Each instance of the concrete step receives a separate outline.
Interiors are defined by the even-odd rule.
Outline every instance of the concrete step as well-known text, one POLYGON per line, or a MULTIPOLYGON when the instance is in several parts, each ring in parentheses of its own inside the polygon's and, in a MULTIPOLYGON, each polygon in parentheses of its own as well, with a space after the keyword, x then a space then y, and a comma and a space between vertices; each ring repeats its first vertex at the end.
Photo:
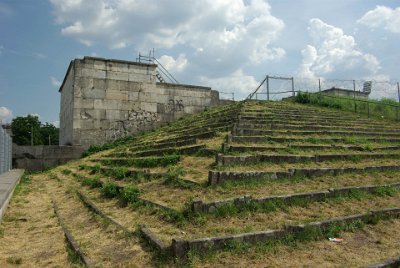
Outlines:
POLYGON ((317 151, 332 150, 343 150, 366 151, 377 151, 396 150, 400 150, 400 145, 390 146, 372 146, 367 148, 364 146, 351 145, 321 144, 322 145, 314 144, 299 144, 297 145, 292 144, 285 146, 278 146, 280 145, 272 146, 274 145, 268 146, 262 146, 240 145, 226 145, 225 147, 227 152, 252 152, 275 151, 282 151, 294 149, 305 150, 305 151, 310 150, 314 151, 319 150, 317 151))
POLYGON ((291 163, 322 162, 331 161, 342 161, 347 160, 351 161, 356 160, 358 161, 362 159, 400 159, 400 152, 388 153, 360 153, 362 152, 354 154, 349 153, 333 154, 320 154, 312 155, 272 154, 243 155, 237 156, 233 156, 218 154, 216 161, 217 165, 223 166, 238 165, 249 165, 263 162, 276 163, 280 163, 284 162, 291 163))
POLYGON ((387 137, 400 138, 400 132, 396 133, 387 133, 382 131, 378 132, 368 131, 363 132, 359 131, 345 131, 323 130, 274 130, 256 129, 252 129, 234 128, 232 131, 232 135, 237 136, 293 136, 291 135, 298 136, 310 136, 314 135, 319 136, 351 136, 374 137, 387 137))
POLYGON ((59 190, 53 190, 53 196, 56 206, 56 212, 62 225, 74 239, 79 246, 82 254, 89 262, 88 267, 107 266, 131 266, 138 262, 131 256, 144 254, 143 250, 137 247, 139 241, 135 238, 131 239, 125 236, 121 230, 111 223, 107 225, 99 219, 95 217, 81 202, 77 196, 70 191, 65 191, 64 187, 59 187, 59 190))
MULTIPOLYGON (((342 143, 346 143, 346 138, 340 137, 313 138, 297 137, 283 137, 261 136, 232 136, 228 142, 241 143, 256 143, 279 142, 304 142, 308 143, 312 141, 316 143, 334 143, 338 142, 342 143)), ((368 137, 362 140, 366 142, 391 143, 400 143, 400 138, 386 138, 372 137, 368 137)))
POLYGON ((377 122, 370 119, 358 118, 356 119, 352 117, 348 117, 328 116, 317 116, 313 115, 305 116, 301 115, 285 114, 277 114, 273 113, 275 114, 271 114, 263 116, 257 116, 239 115, 239 120, 265 120, 270 119, 293 120, 298 120, 311 122, 316 121, 321 122, 319 121, 332 122, 353 122, 362 123, 377 122))
POLYGON ((297 123, 299 124, 284 124, 280 123, 262 124, 250 124, 241 122, 235 125, 237 128, 246 129, 254 129, 277 130, 311 130, 322 131, 327 130, 327 131, 331 130, 362 131, 360 132, 371 131, 383 131, 386 133, 400 133, 400 128, 396 129, 392 127, 387 127, 382 126, 378 127, 352 126, 334 125, 333 124, 329 125, 319 125, 307 123, 303 124, 297 123))
POLYGON ((378 165, 374 166, 370 166, 358 167, 341 167, 319 168, 293 168, 285 170, 277 171, 209 171, 208 180, 208 185, 215 185, 222 184, 227 181, 238 181, 270 179, 272 180, 287 179, 296 178, 300 176, 304 176, 310 178, 320 177, 321 176, 332 175, 336 176, 340 174, 361 174, 365 172, 400 171, 400 165, 378 165))
MULTIPOLYGON (((180 147, 190 145, 192 145, 196 143, 196 139, 192 138, 188 138, 190 139, 184 139, 171 142, 164 142, 164 140, 160 142, 144 143, 148 145, 145 145, 131 146, 126 150, 123 151, 129 153, 131 152, 142 151, 152 149, 160 149, 172 147, 180 147)), ((121 153, 123 152, 117 151, 121 153)))
POLYGON ((131 158, 136 157, 157 156, 171 154, 178 154, 189 155, 194 154, 200 150, 206 148, 206 145, 191 145, 193 146, 175 147, 177 146, 163 148, 161 149, 154 149, 141 151, 133 152, 117 152, 108 154, 107 157, 120 157, 131 158))
POLYGON ((238 120, 238 124, 272 125, 277 124, 300 125, 306 125, 310 124, 326 126, 330 126, 330 125, 334 126, 355 127, 383 127, 385 128, 392 127, 395 129, 399 128, 385 122, 379 123, 381 122, 376 122, 372 121, 368 123, 363 123, 351 121, 329 120, 330 121, 324 120, 317 120, 319 119, 311 120, 303 120, 286 118, 270 119, 259 119, 255 118, 250 120, 246 119, 242 119, 238 120))

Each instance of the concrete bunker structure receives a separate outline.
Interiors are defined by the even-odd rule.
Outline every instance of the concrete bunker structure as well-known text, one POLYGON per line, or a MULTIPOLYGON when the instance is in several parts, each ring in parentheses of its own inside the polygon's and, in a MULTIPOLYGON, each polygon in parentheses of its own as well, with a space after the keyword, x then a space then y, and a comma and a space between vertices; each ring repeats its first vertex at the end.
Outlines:
POLYGON ((85 57, 81 59, 75 59, 71 61, 62 84, 59 90, 61 94, 60 115, 60 145, 81 145, 86 147, 95 144, 100 144, 142 131, 151 129, 163 123, 173 121, 185 115, 203 111, 208 107, 219 105, 219 93, 211 88, 198 86, 157 82, 157 65, 137 62, 93 57, 85 57))

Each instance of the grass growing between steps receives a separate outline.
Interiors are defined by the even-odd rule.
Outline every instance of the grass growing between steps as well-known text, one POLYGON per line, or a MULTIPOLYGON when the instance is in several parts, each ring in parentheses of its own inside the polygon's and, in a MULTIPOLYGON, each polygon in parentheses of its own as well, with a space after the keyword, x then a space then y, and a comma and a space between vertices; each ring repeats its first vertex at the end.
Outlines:
MULTIPOLYGON (((223 251, 227 251, 231 254, 244 254, 252 250, 263 252, 267 252, 276 250, 280 247, 285 246, 294 249, 301 247, 306 243, 326 239, 330 237, 341 237, 343 233, 348 232, 353 233, 364 228, 365 224, 360 220, 356 220, 349 223, 336 223, 332 224, 326 229, 322 229, 315 227, 307 226, 301 232, 287 235, 280 239, 276 239, 265 242, 260 242, 255 245, 251 245, 246 242, 233 241, 227 243, 223 251)), ((192 263, 197 259, 204 261, 208 259, 212 259, 219 251, 205 253, 193 250, 189 252, 189 262, 192 263)), ((378 224, 381 219, 377 218, 373 225, 378 224)))
POLYGON ((269 172, 288 171, 289 169, 304 168, 341 168, 350 167, 361 168, 371 166, 381 166, 400 165, 400 159, 381 159, 383 158, 375 159, 359 159, 357 156, 349 160, 340 160, 332 161, 316 162, 310 161, 302 163, 284 163, 286 162, 278 163, 265 162, 254 164, 239 165, 229 166, 216 166, 213 170, 222 171, 240 172, 255 171, 265 171, 269 172))
POLYGON ((348 194, 344 194, 333 198, 328 197, 324 198, 319 201, 310 200, 309 198, 297 198, 286 201, 280 200, 271 200, 266 202, 250 201, 249 203, 237 205, 233 204, 227 204, 216 208, 210 213, 202 213, 193 216, 210 218, 211 217, 219 218, 236 217, 245 217, 250 214, 257 213, 267 213, 274 212, 279 210, 286 211, 291 207, 301 207, 306 208, 311 204, 317 202, 325 202, 333 204, 337 204, 354 199, 360 201, 376 196, 383 197, 388 196, 392 197, 400 192, 400 187, 384 186, 377 188, 376 192, 372 193, 357 189, 353 189, 348 194))
POLYGON ((246 195, 251 195, 255 198, 260 198, 273 195, 279 195, 326 190, 330 188, 335 188, 365 185, 380 185, 399 182, 399 178, 400 172, 387 171, 385 172, 376 172, 356 174, 344 174, 336 176, 324 176, 316 178, 309 178, 302 176, 298 176, 295 178, 275 180, 267 179, 254 179, 234 181, 226 181, 224 184, 210 187, 193 187, 181 188, 180 185, 166 184, 160 181, 155 181, 137 185, 142 191, 142 197, 158 202, 178 210, 182 210, 182 205, 190 200, 195 199, 207 202, 226 199, 246 195))
POLYGON ((400 246, 400 242, 390 235, 400 227, 400 220, 391 220, 389 221, 381 221, 374 225, 365 225, 360 228, 355 228, 351 227, 349 231, 341 231, 344 242, 338 244, 330 242, 324 237, 321 239, 305 241, 301 242, 292 238, 285 240, 263 243, 250 247, 245 244, 234 245, 231 249, 207 254, 192 254, 189 259, 192 267, 229 267, 233 266, 246 267, 264 267, 267 259, 268 267, 300 267, 304 266, 309 267, 329 267, 333 266, 342 267, 363 267, 398 255, 398 249, 400 246))

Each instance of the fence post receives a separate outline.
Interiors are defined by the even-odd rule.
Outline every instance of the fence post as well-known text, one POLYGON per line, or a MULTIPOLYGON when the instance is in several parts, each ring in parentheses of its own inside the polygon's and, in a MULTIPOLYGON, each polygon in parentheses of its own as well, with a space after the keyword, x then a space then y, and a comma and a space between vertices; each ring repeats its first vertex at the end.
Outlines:
POLYGON ((354 98, 353 97, 354 100, 355 112, 357 112, 356 96, 356 87, 355 80, 353 80, 353 90, 354 94, 353 92, 354 98))
POLYGON ((266 79, 267 85, 266 83, 267 93, 267 101, 269 101, 269 77, 267 74, 267 81, 266 79))
POLYGON ((295 97, 294 84, 294 77, 291 78, 292 82, 292 97, 295 97))
POLYGON ((398 96, 399 106, 398 104, 397 111, 397 120, 399 120, 399 114, 400 100, 400 87, 399 82, 397 82, 398 96))
POLYGON ((321 79, 320 78, 318 79, 319 85, 319 96, 320 104, 322 102, 322 98, 321 83, 321 79))

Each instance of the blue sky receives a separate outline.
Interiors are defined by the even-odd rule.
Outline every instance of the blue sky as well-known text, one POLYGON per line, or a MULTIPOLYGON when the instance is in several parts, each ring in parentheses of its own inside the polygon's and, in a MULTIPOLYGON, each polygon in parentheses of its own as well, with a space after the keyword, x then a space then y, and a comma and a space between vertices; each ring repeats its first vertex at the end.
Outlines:
POLYGON ((164 0, 0 0, 0 119, 9 122, 13 117, 31 114, 38 114, 42 122, 57 123, 59 116, 59 86, 72 59, 87 55, 128 60, 135 60, 139 51, 146 52, 155 47, 156 56, 181 83, 206 85, 225 92, 235 92, 235 98, 243 98, 256 87, 266 74, 276 74, 314 79, 318 77, 348 79, 362 79, 382 81, 398 81, 400 60, 400 2, 391 0, 382 1, 348 0, 325 1, 315 0, 194 0, 188 1, 164 0))

